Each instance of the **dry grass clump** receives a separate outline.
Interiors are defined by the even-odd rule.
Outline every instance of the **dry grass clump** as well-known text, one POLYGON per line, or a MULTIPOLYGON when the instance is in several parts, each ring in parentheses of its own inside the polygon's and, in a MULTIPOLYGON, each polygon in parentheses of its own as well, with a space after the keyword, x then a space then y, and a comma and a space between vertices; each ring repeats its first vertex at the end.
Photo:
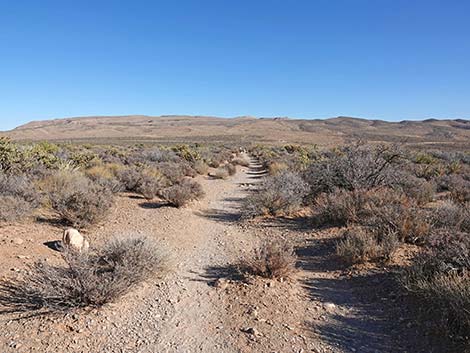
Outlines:
POLYGON ((34 264, 22 279, 14 280, 5 280, 0 283, 0 302, 4 311, 13 312, 50 312, 67 311, 75 308, 96 307, 115 301, 127 293, 140 283, 158 274, 162 274, 166 269, 166 256, 154 240, 145 236, 118 236, 109 240, 101 247, 92 249, 88 252, 80 253, 67 250, 63 253, 64 265, 57 266, 44 262, 34 264))
POLYGON ((229 177, 229 173, 227 169, 228 168, 222 167, 217 168, 214 172, 210 174, 210 176, 216 179, 226 179, 229 177))
POLYGON ((286 171, 270 177, 266 178, 262 183, 259 191, 248 197, 244 200, 243 215, 245 218, 270 215, 276 216, 283 215, 291 215, 298 211, 302 206, 304 198, 308 191, 308 186, 298 174, 286 171))
POLYGON ((209 170, 209 166, 203 161, 201 160, 197 160, 196 162, 195 160, 193 167, 196 172, 201 175, 207 175, 209 170))
POLYGON ((264 242, 249 255, 243 259, 239 266, 241 272, 245 274, 258 276, 266 278, 283 280, 291 276, 295 271, 295 267, 297 259, 292 246, 288 242, 279 239, 275 240, 271 239, 264 242))
POLYGON ((404 271, 401 281, 405 289, 420 299, 424 301, 423 309, 435 313, 434 322, 438 322, 452 334, 466 337, 470 329, 470 238, 468 234, 445 230, 434 234, 427 249, 417 258, 412 266, 404 271))
POLYGON ((110 190, 98 184, 94 183, 82 174, 78 172, 58 172, 48 177, 43 184, 51 207, 59 216, 62 220, 75 227, 85 227, 97 223, 103 219, 113 203, 113 196, 110 190))
POLYGON ((269 163, 267 166, 268 174, 273 176, 278 174, 289 169, 289 167, 286 163, 274 161, 274 162, 269 163))
POLYGON ((4 221, 9 222, 21 220, 31 215, 35 209, 39 206, 41 198, 34 185, 28 178, 21 176, 6 175, 0 173, 0 221, 4 221))
POLYGON ((345 230, 341 238, 336 245, 336 254, 348 264, 361 263, 368 261, 385 260, 389 260, 397 249, 399 244, 398 239, 395 233, 391 231, 381 233, 362 227, 353 227, 345 230))
POLYGON ((124 169, 123 165, 112 163, 114 164, 102 164, 94 166, 90 168, 85 171, 85 175, 89 178, 94 182, 108 189, 114 193, 118 193, 124 190, 124 186, 117 176, 120 171, 124 169))
POLYGON ((160 196, 171 205, 177 207, 181 207, 185 205, 190 201, 200 199, 204 196, 204 192, 201 185, 197 182, 193 180, 189 179, 184 179, 179 183, 171 186, 162 190, 160 196))

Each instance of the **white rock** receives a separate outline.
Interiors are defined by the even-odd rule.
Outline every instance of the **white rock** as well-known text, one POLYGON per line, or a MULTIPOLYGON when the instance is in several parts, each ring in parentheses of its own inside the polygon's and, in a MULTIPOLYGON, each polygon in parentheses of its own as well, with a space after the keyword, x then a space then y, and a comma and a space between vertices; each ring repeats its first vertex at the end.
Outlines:
POLYGON ((81 252, 83 251, 87 251, 89 247, 89 244, 87 240, 82 236, 78 230, 71 228, 64 230, 64 232, 62 242, 65 247, 69 247, 73 249, 81 252))

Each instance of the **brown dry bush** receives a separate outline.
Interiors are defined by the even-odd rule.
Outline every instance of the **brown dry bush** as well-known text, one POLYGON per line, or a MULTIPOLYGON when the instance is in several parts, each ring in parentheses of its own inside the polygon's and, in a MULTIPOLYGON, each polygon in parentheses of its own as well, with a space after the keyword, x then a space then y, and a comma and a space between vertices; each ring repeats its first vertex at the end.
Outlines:
POLYGON ((246 218, 271 215, 275 216, 284 215, 291 215, 298 211, 302 207, 304 198, 308 191, 308 186, 298 174, 286 171, 267 178, 261 183, 259 190, 245 199, 243 207, 242 216, 246 218))
POLYGON ((151 200, 158 196, 163 188, 167 186, 168 182, 165 177, 155 170, 143 170, 140 174, 140 178, 137 186, 135 191, 141 195, 148 200, 151 200))
POLYGON ((194 162, 194 166, 193 167, 196 172, 201 175, 207 175, 209 170, 209 166, 203 161, 202 160, 198 160, 194 162))
POLYGON ((272 163, 268 163, 267 167, 269 176, 270 175, 276 175, 280 173, 289 169, 288 165, 286 163, 280 162, 270 162, 272 163))
POLYGON ((391 231, 384 233, 379 233, 376 231, 362 227, 353 227, 344 231, 342 238, 336 243, 336 254, 348 264, 361 263, 368 261, 383 260, 389 260, 398 247, 399 243, 395 233, 391 231))
POLYGON ((448 228, 455 229, 459 231, 470 233, 470 202, 463 204, 456 203, 450 200, 446 200, 435 209, 433 213, 433 223, 435 227, 442 228, 448 228))
POLYGON ((412 199, 391 189, 383 188, 369 190, 357 190, 351 191, 337 190, 329 194, 321 194, 315 201, 314 210, 317 215, 317 219, 320 224, 336 225, 343 226, 351 224, 358 224, 370 227, 382 232, 386 232, 390 231, 395 232, 400 241, 404 241, 414 243, 424 241, 431 229, 432 225, 428 212, 419 208, 416 202, 412 199))
POLYGON ((13 221, 18 221, 31 215, 36 208, 40 205, 40 195, 31 181, 27 177, 21 176, 4 175, 0 173, 0 221, 12 222, 13 221))
POLYGON ((161 191, 160 196, 171 205, 177 207, 181 207, 185 205, 190 201, 200 199, 204 196, 204 192, 201 185, 197 182, 189 179, 185 179, 179 183, 166 188, 161 191))
POLYGON ((224 167, 221 167, 217 169, 212 173, 211 172, 210 176, 216 179, 227 179, 229 175, 229 174, 228 170, 224 167))
POLYGON ((443 230, 432 235, 427 249, 415 259, 414 263, 411 267, 404 270, 401 278, 401 282, 406 290, 425 303, 420 307, 435 314, 433 322, 440 325, 448 330, 449 334, 467 336, 470 329, 470 238, 468 233, 461 233, 453 231, 443 230))
POLYGON ((85 227, 96 223, 104 219, 105 215, 113 204, 113 196, 110 190, 98 184, 96 184, 79 172, 59 172, 48 177, 43 183, 51 208, 58 214, 62 221, 64 221, 75 227, 85 227))
POLYGON ((278 239, 271 239, 265 241, 258 247, 254 249, 253 253, 245 257, 238 266, 242 274, 251 275, 274 279, 285 279, 291 276, 295 271, 295 267, 297 259, 292 246, 286 241, 278 239))
POLYGON ((22 279, 7 279, 0 282, 0 303, 3 311, 12 312, 38 312, 42 313, 66 311, 77 308, 90 307, 99 307, 107 303, 113 302, 127 293, 140 283, 154 276, 165 272, 167 264, 166 255, 154 240, 148 237, 140 236, 120 236, 112 238, 101 247, 92 249, 88 252, 80 253, 67 250, 63 252, 64 265, 53 265, 46 262, 35 263, 22 279))

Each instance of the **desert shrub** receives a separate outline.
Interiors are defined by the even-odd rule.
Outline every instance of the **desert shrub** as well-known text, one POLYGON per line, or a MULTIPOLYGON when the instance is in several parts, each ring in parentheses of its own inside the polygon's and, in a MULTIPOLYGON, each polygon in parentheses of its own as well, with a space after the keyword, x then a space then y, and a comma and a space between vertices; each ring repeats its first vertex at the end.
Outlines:
POLYGON ((460 204, 454 202, 450 200, 446 200, 435 209, 433 213, 433 224, 438 228, 449 228, 458 230, 464 232, 470 232, 470 203, 460 204))
POLYGON ((390 231, 395 232, 400 241, 404 241, 413 243, 418 242, 422 242, 430 232, 432 224, 428 214, 425 210, 420 209, 414 200, 393 190, 385 188, 380 188, 369 190, 357 190, 351 191, 341 190, 337 190, 329 194, 325 193, 320 195, 315 199, 314 210, 317 216, 317 219, 320 224, 325 224, 342 226, 350 224, 357 224, 364 225, 385 233, 390 231))
POLYGON ((313 206, 317 216, 317 220, 319 224, 324 224, 342 226, 359 221, 359 214, 365 206, 365 192, 349 191, 338 189, 330 193, 322 193, 316 198, 313 206))
POLYGON ((280 162, 270 162, 272 163, 268 163, 267 167, 269 176, 270 175, 275 175, 280 173, 284 171, 289 169, 288 165, 286 163, 280 162))
POLYGON ((179 146, 174 146, 172 149, 178 156, 185 160, 189 162, 193 162, 197 160, 201 159, 200 153, 195 149, 187 145, 177 145, 179 146))
POLYGON ((231 162, 234 165, 239 165, 245 167, 249 167, 250 162, 246 159, 245 158, 235 157, 237 158, 233 158, 231 162))
POLYGON ((171 186, 162 190, 160 196, 171 205, 177 207, 185 206, 188 202, 202 198, 204 196, 204 192, 201 185, 197 182, 193 180, 188 179, 184 179, 179 183, 171 186))
POLYGON ((97 165, 90 168, 85 171, 85 174, 94 182, 110 190, 114 193, 118 193, 124 190, 124 186, 122 182, 118 179, 117 174, 125 168, 121 165, 115 164, 108 164, 106 165, 97 165))
POLYGON ((380 186, 386 185, 389 172, 397 161, 402 157, 402 153, 394 146, 380 146, 372 147, 360 144, 348 146, 331 154, 325 158, 311 164, 304 173, 304 177, 311 189, 310 194, 314 197, 320 193, 325 192, 331 192, 336 189, 344 189, 350 191, 360 189, 368 189, 380 186))
POLYGON ((60 216, 61 220, 77 227, 85 227, 98 222, 102 220, 113 203, 113 196, 110 190, 98 184, 94 183, 84 175, 78 172, 59 172, 50 176, 44 182, 44 187, 52 209, 60 216))
POLYGON ((167 179, 168 179, 171 184, 177 183, 182 180, 186 176, 195 176, 196 172, 188 165, 184 163, 167 162, 163 163, 159 163, 157 167, 160 173, 167 179))
POLYGON ((416 258, 412 266, 404 271, 401 281, 406 290, 425 302, 422 308, 435 313, 442 326, 448 329, 450 333, 466 336, 470 329, 470 237, 466 233, 451 232, 444 230, 433 235, 426 250, 416 258))
POLYGON ((244 274, 259 276, 261 277, 281 280, 287 278, 293 274, 295 270, 296 257, 292 247, 288 242, 278 239, 271 239, 266 241, 265 241, 259 246, 255 248, 253 252, 246 256, 239 265, 240 271, 244 274))
POLYGON ((200 160, 199 160, 195 162, 193 167, 196 172, 201 175, 207 175, 208 173, 209 167, 204 161, 200 160))
POLYGON ((219 168, 221 163, 221 162, 215 159, 211 159, 209 162, 209 166, 212 168, 219 168))
POLYGON ((462 203, 469 202, 470 200, 470 180, 466 179, 461 176, 453 176, 449 182, 448 188, 450 192, 450 196, 454 201, 462 203))
POLYGON ((119 236, 109 240, 102 246, 84 253, 80 253, 69 250, 63 252, 64 265, 53 265, 46 262, 39 262, 33 265, 22 279, 4 280, 0 283, 0 304, 11 312, 57 312, 86 307, 99 307, 107 303, 113 302, 127 293, 140 283, 158 274, 163 274, 166 267, 166 255, 153 239, 143 236, 119 236))
POLYGON ((308 186, 298 174, 286 171, 267 178, 261 183, 259 190, 245 199, 243 210, 243 216, 246 218, 258 216, 269 215, 277 216, 278 215, 290 215, 296 212, 302 207, 304 198, 308 191, 308 186))
POLYGON ((229 176, 231 176, 235 175, 237 171, 236 166, 235 166, 232 164, 227 164, 226 163, 225 168, 227 171, 229 176))
POLYGON ((390 259, 398 247, 399 243, 395 233, 390 231, 383 233, 379 233, 370 229, 362 227, 353 227, 344 231, 342 237, 336 244, 336 254, 346 262, 350 264, 359 263, 381 259, 390 259))
POLYGON ((229 174, 228 170, 224 167, 219 167, 219 168, 214 171, 214 172, 209 175, 212 177, 218 179, 227 179, 229 175, 229 174))
POLYGON ((156 170, 146 169, 148 170, 142 170, 140 173, 138 184, 135 189, 135 191, 143 196, 148 200, 151 200, 158 196, 162 189, 167 185, 167 181, 165 177, 156 170))
POLYGON ((436 187, 434 183, 407 173, 398 170, 390 171, 387 184, 393 188, 402 192, 408 196, 416 200, 420 204, 424 204, 433 200, 436 189, 436 187))
POLYGON ((8 222, 20 220, 31 215, 34 210, 40 205, 41 198, 33 183, 26 176, 19 176, 7 175, 0 173, 0 221, 8 221, 8 222))
POLYGON ((141 169, 139 169, 135 167, 131 167, 118 171, 117 176, 119 180, 127 191, 134 192, 136 191, 141 182, 142 178, 142 174, 141 169))

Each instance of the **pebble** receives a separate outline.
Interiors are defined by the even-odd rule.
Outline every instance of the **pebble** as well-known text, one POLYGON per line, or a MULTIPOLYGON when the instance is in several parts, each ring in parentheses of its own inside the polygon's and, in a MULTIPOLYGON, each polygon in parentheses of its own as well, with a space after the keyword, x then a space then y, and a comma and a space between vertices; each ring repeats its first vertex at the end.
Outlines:
POLYGON ((20 245, 24 243, 24 240, 20 238, 15 238, 12 240, 12 244, 13 243, 17 245, 20 245))

